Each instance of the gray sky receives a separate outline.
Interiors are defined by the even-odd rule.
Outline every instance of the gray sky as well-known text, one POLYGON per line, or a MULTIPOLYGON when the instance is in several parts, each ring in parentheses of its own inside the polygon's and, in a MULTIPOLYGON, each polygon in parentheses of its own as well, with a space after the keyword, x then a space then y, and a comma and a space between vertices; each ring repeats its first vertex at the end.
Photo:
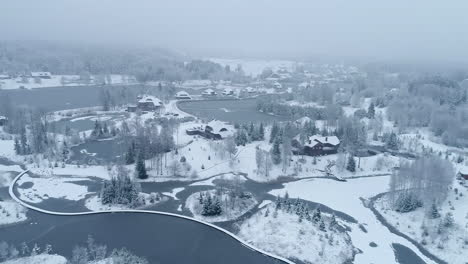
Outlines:
POLYGON ((18 40, 57 40, 79 42, 115 43, 137 45, 157 45, 196 55, 237 57, 270 55, 276 57, 307 55, 362 57, 373 59, 419 59, 468 61, 468 2, 463 0, 444 1, 426 0, 393 0, 389 1, 367 0, 318 1, 314 0, 184 0, 131 0, 43 0, 39 1, 3 0, 0 9, 0 38, 18 40))

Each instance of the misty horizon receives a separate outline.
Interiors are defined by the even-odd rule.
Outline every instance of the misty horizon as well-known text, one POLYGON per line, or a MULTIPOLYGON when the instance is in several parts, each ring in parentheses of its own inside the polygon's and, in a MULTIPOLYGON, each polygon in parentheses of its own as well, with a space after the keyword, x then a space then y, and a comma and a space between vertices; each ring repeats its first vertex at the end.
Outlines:
POLYGON ((236 58, 240 57, 263 58, 321 58, 400 61, 433 61, 465 63, 468 53, 464 48, 468 42, 468 36, 464 34, 467 22, 464 18, 465 3, 451 4, 423 1, 407 3, 403 1, 382 4, 371 1, 322 3, 317 1, 272 2, 266 1, 225 1, 221 2, 208 0, 194 2, 188 1, 165 2, 139 1, 137 5, 129 1, 79 1, 69 2, 50 0, 38 2, 7 1, 2 4, 5 11, 0 18, 0 23, 7 26, 3 28, 0 40, 63 42, 68 43, 118 45, 141 47, 160 47, 199 57, 219 57, 236 58))

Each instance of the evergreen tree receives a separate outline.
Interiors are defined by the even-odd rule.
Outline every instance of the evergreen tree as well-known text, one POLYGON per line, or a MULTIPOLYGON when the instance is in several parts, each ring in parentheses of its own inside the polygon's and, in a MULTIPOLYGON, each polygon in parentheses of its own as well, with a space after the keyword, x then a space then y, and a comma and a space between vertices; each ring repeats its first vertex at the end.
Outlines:
POLYGON ((138 178, 141 179, 147 179, 148 177, 146 169, 144 157, 143 153, 140 153, 137 158, 136 168, 135 170, 138 178))
POLYGON ((272 126, 272 128, 270 134, 270 138, 269 142, 271 143, 275 142, 277 134, 278 134, 279 130, 278 124, 275 121, 272 126))
POLYGON ((330 219, 329 229, 332 230, 336 228, 338 224, 336 220, 335 214, 333 214, 331 220, 330 219))
POLYGON ((356 170, 356 164, 353 156, 351 155, 350 154, 348 160, 347 164, 346 169, 351 172, 355 172, 356 170))
POLYGON ((276 139, 273 145, 273 148, 271 152, 272 159, 273 163, 277 165, 281 163, 281 153, 280 144, 278 139, 276 139))
POLYGON ((24 155, 30 154, 29 148, 26 135, 26 130, 24 126, 22 128, 21 126, 20 136, 21 154, 24 155))
POLYGON ((312 215, 312 220, 316 223, 317 223, 322 220, 321 211, 319 207, 314 211, 313 217, 312 215))
POLYGON ((441 216, 435 203, 436 202, 432 203, 429 213, 429 217, 432 219, 435 219, 440 217, 441 216))
POLYGON ((326 227, 324 222, 323 219, 320 219, 320 222, 319 227, 320 231, 325 232, 326 232, 326 227))
POLYGON ((21 146, 17 137, 15 137, 14 144, 14 148, 15 152, 17 155, 21 155, 22 153, 22 151, 21 146))
POLYGON ((371 102, 368 108, 368 110, 367 114, 369 119, 374 119, 375 115, 375 106, 373 102, 371 102))
POLYGON ((260 123, 259 131, 258 134, 258 138, 259 136, 258 140, 264 140, 265 136, 264 126, 263 123, 260 123))
POLYGON ((445 215, 444 220, 444 226, 447 227, 452 227, 454 224, 454 218, 452 213, 450 212, 449 212, 445 215))
POLYGON ((386 143, 386 147, 389 149, 394 150, 398 150, 398 142, 397 135, 393 132, 392 132, 387 139, 386 143))
POLYGON ((125 155, 125 162, 127 165, 132 164, 135 162, 135 144, 133 141, 132 143, 129 147, 125 155))

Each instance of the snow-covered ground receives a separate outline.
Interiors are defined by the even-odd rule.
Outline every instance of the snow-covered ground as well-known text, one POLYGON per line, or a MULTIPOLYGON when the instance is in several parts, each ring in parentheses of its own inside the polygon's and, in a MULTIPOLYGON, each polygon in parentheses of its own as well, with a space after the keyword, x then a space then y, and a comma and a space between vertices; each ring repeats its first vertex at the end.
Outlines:
POLYGON ((358 264, 363 263, 395 263, 395 258, 392 243, 398 243, 409 248, 427 263, 435 263, 426 257, 411 243, 405 239, 390 232, 387 227, 381 224, 371 210, 365 207, 360 198, 366 199, 383 192, 387 192, 389 177, 374 177, 370 178, 349 179, 346 183, 328 179, 312 179, 302 180, 285 184, 284 188, 271 191, 270 194, 283 196, 287 192, 291 198, 299 198, 323 204, 331 208, 345 213, 355 218, 358 222, 357 224, 343 223, 351 227, 350 235, 354 246, 362 250, 363 254, 357 254, 354 263, 358 264), (373 247, 369 245, 372 242, 376 243, 378 247, 373 247), (359 225, 365 226, 366 232, 360 229, 359 225))
MULTIPOLYGON (((185 207, 189 209, 196 219, 199 219, 208 222, 221 222, 225 221, 234 220, 246 213, 248 211, 255 207, 257 203, 256 199, 253 196, 249 198, 231 197, 230 193, 224 191, 218 196, 217 196, 221 204, 222 214, 218 216, 202 216, 203 205, 199 203, 200 192, 192 193, 187 199, 185 203, 185 207)), ((209 193, 212 197, 216 195, 217 190, 209 190, 211 191, 201 192, 204 194, 209 193)))
POLYGON ((5 262, 2 263, 4 264, 64 264, 68 263, 66 258, 62 257, 64 256, 56 255, 41 254, 35 256, 16 258, 18 259, 9 260, 5 262))
POLYGON ((270 204, 242 223, 240 229, 239 236, 255 246, 278 255, 292 259, 297 259, 306 263, 342 263, 353 258, 353 246, 349 242, 349 238, 346 233, 335 230, 320 231, 319 226, 306 220, 298 221, 299 217, 294 213, 288 213, 279 209, 275 218, 275 204, 270 204), (267 209, 269 214, 265 216, 267 209))
POLYGON ((0 199, 0 226, 6 224, 10 224, 19 222, 24 221, 27 219, 26 212, 25 208, 19 204, 12 200, 2 201, 0 199))
MULTIPOLYGON (((102 204, 101 200, 96 194, 85 200, 85 205, 89 210, 94 211, 102 211, 117 210, 130 209, 128 205, 116 204, 102 204)), ((168 197, 161 197, 161 195, 154 193, 151 194, 140 192, 139 195, 143 201, 144 198, 144 205, 141 206, 140 209, 145 207, 154 205, 168 200, 168 197)))
POLYGON ((441 207, 440 211, 441 217, 436 219, 428 219, 426 215, 427 213, 422 207, 412 212, 404 213, 399 213, 391 209, 391 206, 388 197, 384 197, 375 202, 375 208, 381 213, 390 224, 403 233, 417 241, 433 254, 450 263, 459 264, 466 263, 467 258, 468 246, 468 187, 460 185, 457 181, 449 194, 447 199, 441 207), (444 226, 444 218, 449 211, 453 216, 453 226, 444 226), (454 192, 456 187, 457 193, 454 192), (426 230, 427 234, 424 234, 426 230))
POLYGON ((31 203, 39 203, 50 198, 60 198, 77 201, 83 199, 88 192, 87 186, 85 186, 73 183, 75 181, 89 180, 87 178, 71 177, 59 177, 55 176, 47 177, 30 177, 29 174, 24 174, 17 182, 18 186, 27 183, 32 183, 32 186, 28 188, 24 188, 18 187, 17 189, 21 200, 31 203))
MULTIPOLYGON (((33 78, 16 78, 10 79, 0 80, 0 88, 5 90, 10 89, 17 89, 21 88, 30 89, 34 89, 48 87, 74 86, 87 85, 99 84, 92 78, 89 83, 85 83, 80 80, 78 75, 52 75, 51 79, 42 79, 38 82, 33 78)), ((114 74, 112 74, 109 81, 106 77, 102 80, 107 84, 128 84, 133 83, 133 77, 114 74)))

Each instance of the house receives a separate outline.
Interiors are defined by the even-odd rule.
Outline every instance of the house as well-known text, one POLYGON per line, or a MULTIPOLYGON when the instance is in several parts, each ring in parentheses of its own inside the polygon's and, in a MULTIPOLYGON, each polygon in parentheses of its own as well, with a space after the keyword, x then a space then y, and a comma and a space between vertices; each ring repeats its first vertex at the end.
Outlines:
POLYGON ((273 85, 274 88, 277 89, 281 89, 282 87, 282 85, 278 82, 274 82, 273 85))
POLYGON ((457 173, 457 177, 460 179, 463 179, 468 181, 468 169, 462 169, 457 173))
POLYGON ((140 98, 137 103, 137 109, 141 110, 142 111, 159 111, 161 108, 163 104, 162 105, 162 101, 155 97, 153 96, 146 95, 139 97, 140 98))
POLYGON ((228 96, 234 95, 234 91, 230 88, 225 88, 222 93, 223 95, 228 96))
POLYGON ((137 106, 135 105, 129 105, 128 104, 127 109, 126 111, 129 112, 136 112, 137 110, 137 106))
POLYGON ((245 89, 247 93, 255 93, 255 92, 254 88, 250 87, 246 87, 246 89, 245 89))
POLYGON ((266 78, 267 81, 276 81, 281 79, 280 75, 276 73, 272 73, 269 77, 266 78))
POLYGON ((47 79, 51 79, 52 77, 52 76, 50 72, 31 72, 31 77, 36 78, 47 79))
POLYGON ((0 116, 0 126, 3 126, 7 124, 8 122, 8 118, 4 116, 0 116))
POLYGON ((12 78, 8 75, 4 74, 0 74, 0 80, 5 80, 10 79, 12 78))
POLYGON ((175 97, 177 98, 175 99, 192 99, 190 95, 187 92, 183 91, 179 91, 180 92, 177 92, 175 97))
POLYGON ((315 135, 310 137, 309 137, 303 145, 299 141, 297 136, 293 141, 292 144, 295 149, 293 153, 297 154, 301 154, 311 156, 317 156, 335 154, 337 153, 340 144, 340 140, 335 136, 323 136, 315 135))
POLYGON ((206 89, 206 90, 202 92, 202 96, 208 97, 215 96, 218 94, 212 89, 206 89))
POLYGON ((208 139, 216 140, 220 140, 233 135, 234 133, 234 129, 232 126, 220 121, 214 120, 206 124, 189 129, 185 130, 188 135, 198 135, 208 139))

